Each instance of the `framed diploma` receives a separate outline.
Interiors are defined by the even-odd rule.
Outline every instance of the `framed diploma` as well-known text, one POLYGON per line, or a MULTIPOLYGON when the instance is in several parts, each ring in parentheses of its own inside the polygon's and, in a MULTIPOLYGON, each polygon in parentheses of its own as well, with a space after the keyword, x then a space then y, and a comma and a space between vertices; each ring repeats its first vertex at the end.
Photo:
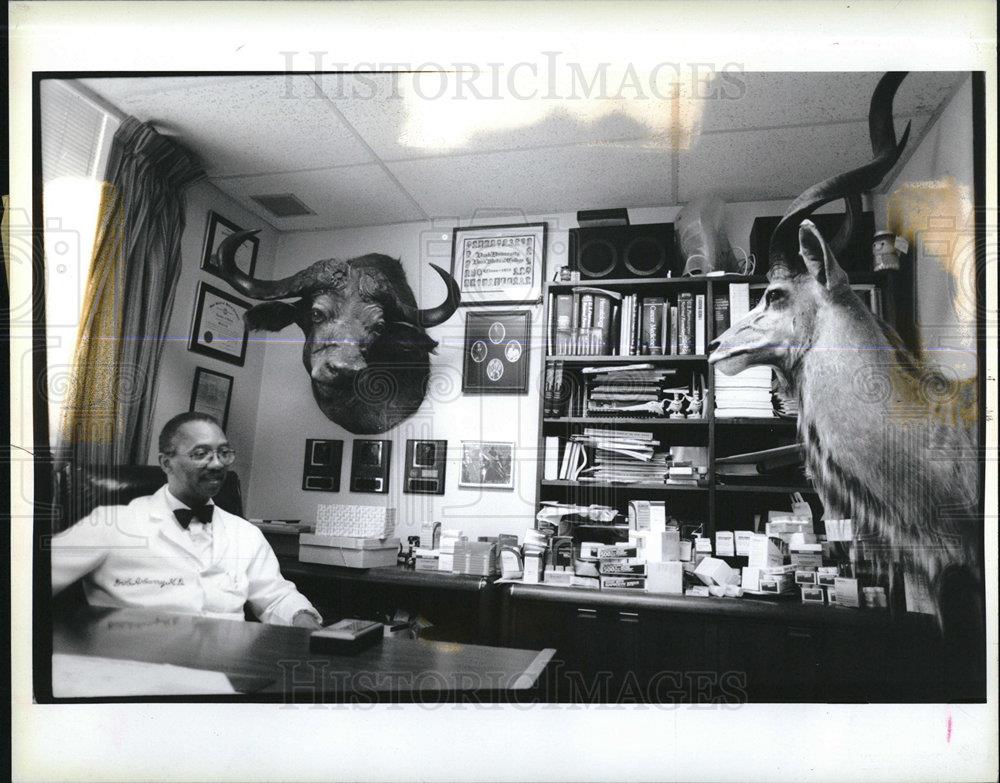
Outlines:
POLYGON ((540 302, 545 258, 546 222, 531 224, 519 224, 482 227, 455 228, 453 233, 451 273, 460 286, 462 306, 528 304, 540 302))
POLYGON ((189 410, 209 414, 219 421, 223 430, 226 430, 234 380, 232 376, 200 367, 196 367, 189 410))
MULTIPOLYGON (((201 266, 202 270, 221 277, 218 269, 210 262, 223 240, 242 229, 231 221, 213 211, 209 211, 208 216, 205 241, 201 266)), ((235 257, 236 266, 248 276, 253 277, 256 264, 259 245, 259 239, 256 235, 245 240, 237 250, 235 257)))
POLYGON ((250 308, 249 304, 209 284, 201 282, 197 293, 191 335, 188 348, 194 352, 239 366, 244 365, 248 338, 248 331, 244 322, 244 316, 250 308))

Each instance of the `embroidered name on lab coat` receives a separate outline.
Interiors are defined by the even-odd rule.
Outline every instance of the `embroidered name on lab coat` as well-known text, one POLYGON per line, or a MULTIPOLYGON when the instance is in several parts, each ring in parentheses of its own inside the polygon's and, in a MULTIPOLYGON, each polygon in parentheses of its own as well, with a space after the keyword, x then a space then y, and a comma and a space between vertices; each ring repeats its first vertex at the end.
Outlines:
POLYGON ((158 585, 161 589, 167 587, 184 586, 185 583, 183 578, 177 577, 166 579, 155 579, 144 577, 133 577, 129 578, 115 578, 114 582, 115 586, 130 587, 149 585, 158 585))

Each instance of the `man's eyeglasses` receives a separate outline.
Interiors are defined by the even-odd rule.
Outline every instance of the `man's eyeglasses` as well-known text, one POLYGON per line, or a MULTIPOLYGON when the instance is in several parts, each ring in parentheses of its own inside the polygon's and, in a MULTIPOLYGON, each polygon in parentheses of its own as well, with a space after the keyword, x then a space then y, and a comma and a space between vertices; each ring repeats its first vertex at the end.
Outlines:
POLYGON ((205 447, 196 448, 185 455, 192 461, 199 464, 206 464, 210 463, 213 455, 217 457, 220 463, 227 466, 232 464, 236 458, 236 451, 230 447, 226 446, 217 449, 213 449, 205 447))

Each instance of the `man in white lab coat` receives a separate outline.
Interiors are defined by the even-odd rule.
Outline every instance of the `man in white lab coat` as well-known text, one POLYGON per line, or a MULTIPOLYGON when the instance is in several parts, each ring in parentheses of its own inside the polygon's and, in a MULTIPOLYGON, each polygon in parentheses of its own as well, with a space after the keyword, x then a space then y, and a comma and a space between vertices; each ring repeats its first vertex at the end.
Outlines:
POLYGON ((126 506, 100 507, 65 531, 53 537, 51 557, 53 595, 82 578, 87 601, 93 606, 140 607, 242 620, 246 601, 264 623, 320 628, 323 618, 293 584, 282 577, 275 555, 260 531, 252 524, 214 505, 211 500, 220 490, 228 468, 236 457, 216 419, 201 413, 185 413, 174 417, 164 427, 159 440, 159 462, 167 476, 167 484, 151 496, 139 497, 126 506))

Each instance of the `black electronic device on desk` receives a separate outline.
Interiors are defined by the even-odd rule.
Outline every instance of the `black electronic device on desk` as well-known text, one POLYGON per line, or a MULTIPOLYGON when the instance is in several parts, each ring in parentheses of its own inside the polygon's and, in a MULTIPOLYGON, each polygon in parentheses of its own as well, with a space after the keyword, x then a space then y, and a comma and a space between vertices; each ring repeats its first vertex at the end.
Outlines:
POLYGON ((338 655, 351 655, 382 642, 384 632, 382 623, 356 619, 344 619, 310 634, 310 651, 338 655))

